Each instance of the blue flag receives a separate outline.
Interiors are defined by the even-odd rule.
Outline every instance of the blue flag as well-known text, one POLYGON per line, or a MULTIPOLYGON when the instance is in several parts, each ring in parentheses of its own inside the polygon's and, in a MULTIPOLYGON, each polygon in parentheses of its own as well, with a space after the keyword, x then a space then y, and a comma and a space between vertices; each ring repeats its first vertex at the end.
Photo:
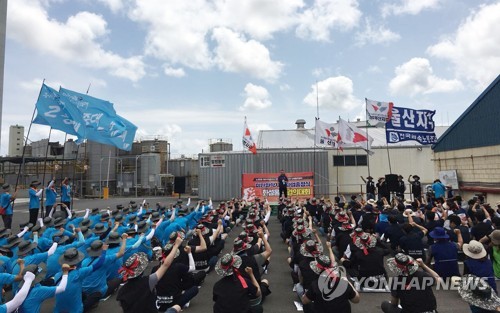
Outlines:
POLYGON ((435 111, 427 110, 420 110, 398 107, 393 107, 391 119, 386 124, 386 135, 387 143, 397 143, 403 141, 407 141, 411 140, 416 141, 423 145, 435 144, 438 141, 434 130, 435 126, 433 118, 435 111))
POLYGON ((85 123, 80 112, 73 105, 68 105, 60 100, 60 96, 58 92, 52 88, 44 84, 41 87, 40 95, 36 103, 37 115, 32 123, 50 126, 54 129, 58 130, 80 137, 85 137, 85 123))
POLYGON ((87 128, 87 139, 93 141, 108 145, 111 145, 126 151, 130 151, 132 147, 133 140, 134 140, 137 128, 136 126, 124 118, 117 115, 110 123, 107 128, 99 130, 92 128, 87 128))
POLYGON ((116 146, 117 148, 128 151, 131 150, 137 127, 126 119, 116 114, 112 103, 107 101, 103 100, 62 88, 60 88, 59 94, 63 102, 71 103, 80 113, 83 119, 85 127, 85 137, 78 140, 86 139, 104 144, 116 146))

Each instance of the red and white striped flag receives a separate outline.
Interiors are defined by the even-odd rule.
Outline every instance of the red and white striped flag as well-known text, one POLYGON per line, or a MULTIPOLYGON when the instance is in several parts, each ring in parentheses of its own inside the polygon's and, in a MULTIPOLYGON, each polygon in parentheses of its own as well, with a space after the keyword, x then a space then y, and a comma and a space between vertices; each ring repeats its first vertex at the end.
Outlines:
POLYGON ((245 117, 244 127, 244 131, 242 141, 244 149, 245 148, 254 154, 258 153, 257 152, 257 148, 255 143, 252 137, 249 129, 247 125, 246 119, 245 117))

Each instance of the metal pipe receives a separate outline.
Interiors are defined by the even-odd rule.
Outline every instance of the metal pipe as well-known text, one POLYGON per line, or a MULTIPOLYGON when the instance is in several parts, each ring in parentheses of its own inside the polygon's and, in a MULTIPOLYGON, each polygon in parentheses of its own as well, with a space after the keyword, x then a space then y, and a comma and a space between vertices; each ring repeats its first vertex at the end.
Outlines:
POLYGON ((135 158, 135 196, 137 199, 138 195, 138 160, 141 156, 142 155, 137 155, 135 158))
MULTIPOLYGON (((111 150, 109 150, 108 162, 107 177, 106 183, 106 187, 109 188, 109 180, 110 170, 111 154, 111 150)), ((109 193, 109 190, 108 191, 109 193)))
POLYGON ((103 157, 100 158, 99 176, 99 196, 101 199, 103 195, 102 194, 102 165, 103 157))

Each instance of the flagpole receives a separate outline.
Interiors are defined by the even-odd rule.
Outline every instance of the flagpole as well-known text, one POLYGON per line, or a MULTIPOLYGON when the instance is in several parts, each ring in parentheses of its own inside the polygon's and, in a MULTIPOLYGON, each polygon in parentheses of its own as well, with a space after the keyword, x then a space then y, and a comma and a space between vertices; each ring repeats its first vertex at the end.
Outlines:
MULTIPOLYGON (((29 136, 31 128, 36 112, 36 105, 35 105, 30 124, 28 130, 27 135, 24 142, 23 150, 21 160, 21 164, 20 162, 19 167, 18 174, 16 180, 14 191, 17 191, 18 186, 21 173, 24 175, 25 165, 25 154, 27 143, 29 136)), ((12 208, 14 209, 15 202, 15 198, 12 202, 12 208)))
POLYGON ((365 98, 365 110, 366 126, 367 144, 366 154, 367 152, 367 160, 368 176, 371 176, 370 170, 370 166, 369 155, 370 157, 369 150, 369 133, 368 128, 369 130, 368 116, 367 107, 366 109, 367 103, 367 98, 365 98))
MULTIPOLYGON (((247 157, 245 151, 244 140, 241 141, 242 145, 242 152, 241 165, 240 163, 242 174, 239 181, 240 183, 240 196, 243 197, 243 175, 245 172, 245 168, 247 163, 246 160, 247 157)), ((244 137, 245 136, 246 128, 246 123, 247 119, 245 115, 244 117, 244 121, 243 132, 242 132, 244 137)))
POLYGON ((315 120, 314 140, 313 143, 314 143, 313 148, 313 194, 314 192, 314 185, 316 182, 315 178, 316 174, 316 144, 317 128, 316 121, 320 120, 319 119, 319 117, 316 117, 315 120))
POLYGON ((317 114, 315 118, 315 123, 314 127, 315 129, 314 133, 313 160, 313 194, 314 192, 314 184, 316 184, 316 149, 317 145, 316 144, 317 128, 316 121, 320 120, 319 113, 319 93, 318 82, 316 79, 316 99, 317 101, 316 106, 317 110, 317 114))
MULTIPOLYGON (((20 165, 18 175, 17 174, 15 189, 17 189, 19 181, 20 174, 23 173, 24 175, 25 155, 27 143, 31 129, 36 112, 36 104, 35 104, 32 116, 28 130, 24 143, 22 156, 22 160, 20 165)), ((40 97, 45 79, 43 79, 41 88, 40 89, 39 94, 37 99, 40 98, 40 97)))
MULTIPOLYGON (((73 193, 71 197, 71 207, 70 205, 71 210, 74 210, 74 206, 73 208, 74 202, 74 191, 76 187, 74 186, 75 184, 76 168, 78 160, 78 157, 80 145, 77 145, 77 149, 75 153, 76 153, 74 162, 73 171, 72 177, 71 180, 73 183, 73 193)), ((80 190, 80 196, 82 199, 82 190, 80 190)), ((80 186, 82 186, 82 183, 80 183, 80 186)))
MULTIPOLYGON (((339 167, 337 164, 336 170, 336 174, 337 186, 336 191, 337 189, 337 196, 339 196, 339 167)), ((340 151, 338 147, 337 148, 337 158, 340 154, 340 151)))
MULTIPOLYGON (((339 196, 339 165, 337 165, 336 172, 337 188, 337 196, 339 196)), ((338 137, 337 138, 337 158, 340 154, 340 148, 338 140, 338 137)), ((338 124, 340 124, 340 120, 341 118, 339 114, 338 121, 339 121, 338 124)), ((340 135, 340 131, 339 129, 337 137, 340 135)))
POLYGON ((387 132, 386 125, 388 124, 385 124, 386 136, 386 147, 388 159, 389 169, 390 174, 392 174, 391 162, 389 148, 387 138, 387 132))
POLYGON ((62 177, 64 177, 64 172, 65 156, 65 150, 67 139, 67 133, 65 133, 63 148, 63 156, 61 169, 61 182, 63 178, 62 177))
POLYGON ((45 185, 46 167, 48 154, 50 145, 50 141, 52 129, 52 127, 50 127, 47 145, 44 163, 43 170, 42 186, 43 186, 41 197, 41 215, 43 219, 45 217, 44 202, 45 185))
MULTIPOLYGON (((14 189, 16 192, 19 184, 19 180, 21 173, 24 175, 25 165, 25 158, 26 148, 31 129, 35 116, 37 110, 36 109, 36 104, 35 104, 32 116, 24 143, 22 155, 18 173, 16 180, 15 189, 14 189)), ((40 97, 43 86, 44 85, 45 79, 43 79, 41 88, 40 89, 39 94, 37 99, 40 97)), ((15 198, 12 202, 12 209, 14 209, 15 203, 15 198)))

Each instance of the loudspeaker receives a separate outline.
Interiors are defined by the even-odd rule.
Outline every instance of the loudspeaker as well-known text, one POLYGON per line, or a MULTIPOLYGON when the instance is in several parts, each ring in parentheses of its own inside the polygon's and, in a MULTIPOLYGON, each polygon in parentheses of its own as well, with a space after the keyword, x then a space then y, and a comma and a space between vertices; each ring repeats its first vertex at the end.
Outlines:
POLYGON ((396 192, 398 188, 398 175, 396 174, 387 174, 386 173, 385 178, 389 192, 396 192))
POLYGON ((183 194, 185 193, 186 181, 186 177, 174 177, 174 192, 179 194, 183 194))

